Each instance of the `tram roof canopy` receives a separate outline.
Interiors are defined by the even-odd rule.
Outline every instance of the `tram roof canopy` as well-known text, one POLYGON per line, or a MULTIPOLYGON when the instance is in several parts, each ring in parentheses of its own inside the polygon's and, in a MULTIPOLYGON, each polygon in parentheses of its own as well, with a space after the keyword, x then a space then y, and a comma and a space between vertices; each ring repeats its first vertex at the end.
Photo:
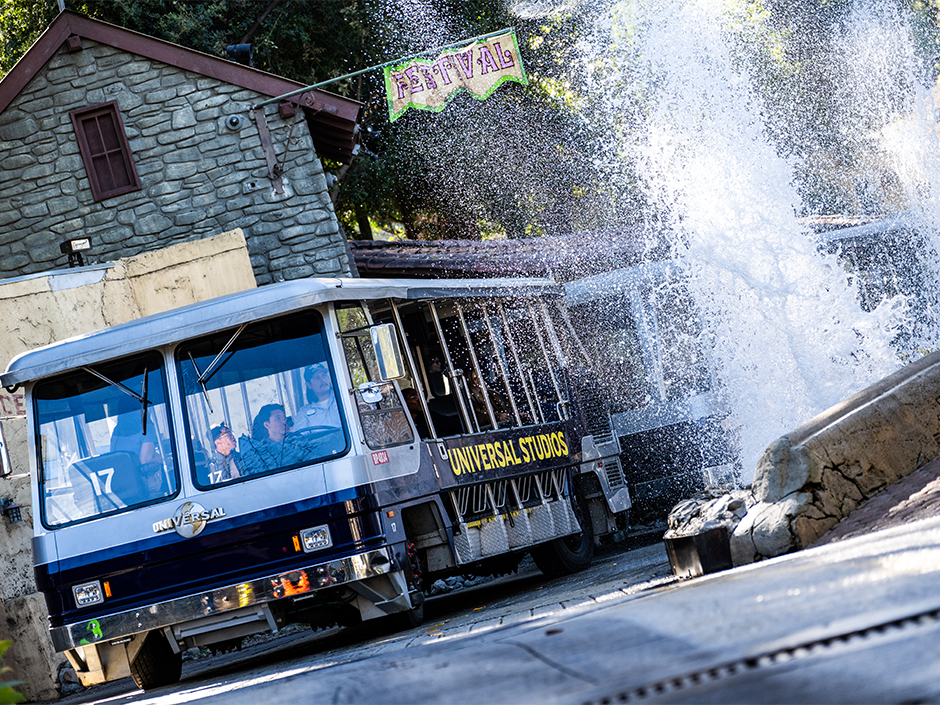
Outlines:
POLYGON ((0 384, 9 387, 67 370, 116 358, 237 326, 248 322, 270 318, 286 313, 332 302, 391 299, 406 300, 535 296, 564 296, 564 289, 551 279, 423 280, 393 279, 309 278, 268 285, 204 301, 106 328, 22 353, 13 359, 0 379, 0 384))

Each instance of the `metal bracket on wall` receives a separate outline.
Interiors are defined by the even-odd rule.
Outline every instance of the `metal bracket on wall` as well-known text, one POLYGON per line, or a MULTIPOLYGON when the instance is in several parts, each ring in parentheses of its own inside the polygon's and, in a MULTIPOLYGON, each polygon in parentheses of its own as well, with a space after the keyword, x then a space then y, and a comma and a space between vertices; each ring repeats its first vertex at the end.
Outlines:
POLYGON ((256 107, 254 110, 255 120, 259 133, 262 148, 267 164, 269 176, 272 182, 275 194, 284 194, 284 188, 282 178, 282 168, 277 160, 274 147, 264 113, 264 107, 256 107))

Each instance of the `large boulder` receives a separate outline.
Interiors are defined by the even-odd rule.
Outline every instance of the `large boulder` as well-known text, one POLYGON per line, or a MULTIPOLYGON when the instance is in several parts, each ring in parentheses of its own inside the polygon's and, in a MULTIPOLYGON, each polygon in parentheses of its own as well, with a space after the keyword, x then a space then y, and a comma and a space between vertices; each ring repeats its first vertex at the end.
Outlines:
POLYGON ((774 441, 763 454, 756 467, 747 514, 734 525, 730 540, 733 562, 739 565, 805 548, 819 538, 864 501, 940 456, 940 353, 933 353, 907 366, 774 441))

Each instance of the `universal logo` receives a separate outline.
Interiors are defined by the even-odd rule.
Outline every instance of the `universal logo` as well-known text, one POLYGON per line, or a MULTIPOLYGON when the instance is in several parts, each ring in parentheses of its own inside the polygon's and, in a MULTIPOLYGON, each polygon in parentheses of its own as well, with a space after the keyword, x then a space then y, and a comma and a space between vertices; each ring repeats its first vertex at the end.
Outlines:
POLYGON ((179 507, 174 516, 154 523, 153 528, 154 533, 161 533, 172 529, 184 538, 190 538, 196 536, 202 532, 209 521, 226 517, 224 509, 218 507, 209 510, 197 503, 188 501, 179 507))

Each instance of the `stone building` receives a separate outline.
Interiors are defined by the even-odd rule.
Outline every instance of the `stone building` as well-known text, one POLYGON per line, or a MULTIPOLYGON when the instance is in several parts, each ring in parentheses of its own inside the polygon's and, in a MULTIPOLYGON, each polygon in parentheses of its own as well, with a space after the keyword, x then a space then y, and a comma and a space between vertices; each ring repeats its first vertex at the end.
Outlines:
MULTIPOLYGON (((61 13, 0 84, 0 306, 5 335, 0 350, 0 369, 25 349, 190 302, 283 279, 350 274, 346 240, 336 220, 321 159, 347 164, 353 159, 362 105, 319 90, 272 101, 304 87, 299 84, 66 11, 61 13), (87 239, 89 248, 68 254, 66 245, 87 239)), ((31 518, 23 393, 0 392, 0 417, 9 451, 9 466, 0 468, 0 496, 23 506, 21 524, 0 515, 0 640, 12 638, 14 645, 4 657, 32 701, 56 697, 56 668, 63 658, 54 652, 47 631, 45 604, 32 582, 29 541, 31 518)))
POLYGON ((320 158, 347 164, 354 156, 361 104, 323 91, 307 92, 259 107, 259 103, 298 90, 303 85, 66 11, 61 14, 0 83, 0 277, 38 273, 66 265, 69 256, 61 249, 64 242, 88 237, 91 248, 81 253, 84 262, 108 261, 239 228, 244 232, 257 284, 309 276, 341 275, 350 273, 345 239, 335 218, 320 158))

